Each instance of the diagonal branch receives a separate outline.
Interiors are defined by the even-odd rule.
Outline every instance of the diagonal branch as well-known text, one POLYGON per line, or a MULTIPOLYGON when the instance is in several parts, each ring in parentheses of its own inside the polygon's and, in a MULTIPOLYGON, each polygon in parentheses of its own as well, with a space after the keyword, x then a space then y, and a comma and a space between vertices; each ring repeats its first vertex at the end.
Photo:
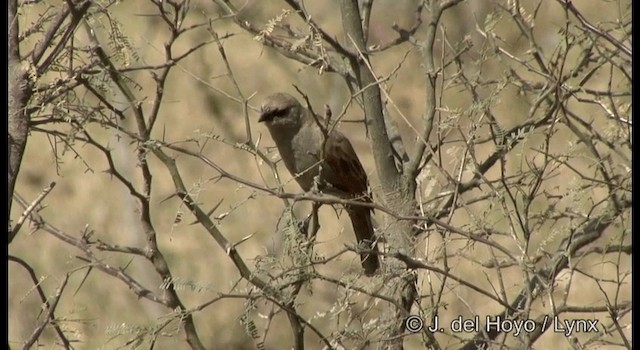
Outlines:
POLYGON ((65 274, 63 279, 51 298, 51 301, 47 303, 47 312, 45 316, 39 325, 34 330, 29 338, 25 343, 23 349, 29 349, 33 346, 49 323, 54 321, 54 312, 57 306, 63 291, 67 284, 69 276, 69 274, 65 274))
POLYGON ((575 6, 572 1, 568 0, 556 0, 565 6, 571 13, 575 15, 577 19, 581 22, 581 24, 591 32, 605 39, 628 56, 631 57, 632 55, 632 50, 616 39, 607 32, 602 31, 590 23, 575 6))
MULTIPOLYGON (((46 296, 38 279, 36 276, 35 272, 29 264, 20 258, 9 255, 8 260, 17 263, 26 269, 43 304, 46 308, 47 314, 45 318, 49 322, 42 322, 43 326, 50 322, 65 349, 70 349, 70 343, 66 336, 58 324, 55 323, 55 310, 56 306, 52 304, 46 296)), ((54 295, 56 303, 59 298, 55 298, 58 293, 57 291, 54 295)), ((39 335, 34 332, 35 339, 36 341, 39 335)), ((69 275, 65 275, 65 279, 62 281, 66 283, 66 279, 69 275)), ((64 286, 59 289, 61 293, 64 286)), ((31 341, 27 341, 29 344, 31 341)))
POLYGON ((40 194, 34 200, 25 210, 9 233, 8 240, 10 244, 15 237, 22 226, 25 220, 29 217, 31 213, 44 199, 51 191, 55 186, 57 182, 51 182, 49 186, 42 190, 40 194))

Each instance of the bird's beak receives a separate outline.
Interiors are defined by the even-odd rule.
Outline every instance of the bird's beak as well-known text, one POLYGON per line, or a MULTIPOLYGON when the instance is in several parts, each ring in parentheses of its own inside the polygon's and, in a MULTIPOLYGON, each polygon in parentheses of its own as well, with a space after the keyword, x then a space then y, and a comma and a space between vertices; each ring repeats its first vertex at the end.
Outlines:
POLYGON ((270 110, 266 109, 263 109, 258 120, 258 122, 262 122, 269 121, 272 119, 273 119, 273 115, 270 110))

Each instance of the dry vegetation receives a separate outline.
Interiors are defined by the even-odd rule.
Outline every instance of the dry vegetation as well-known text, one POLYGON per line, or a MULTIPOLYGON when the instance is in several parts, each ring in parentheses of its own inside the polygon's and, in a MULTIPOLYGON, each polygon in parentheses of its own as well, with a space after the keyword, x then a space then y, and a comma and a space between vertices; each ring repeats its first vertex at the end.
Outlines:
POLYGON ((358 349, 383 347, 417 349, 631 348, 631 1, 498 0, 488 1, 346 1, 242 1, 208 0, 65 1, 9 0, 10 115, 9 120, 9 348, 276 349, 358 349), (312 199, 335 204, 340 200, 317 193, 303 194, 281 164, 265 128, 256 122, 261 100, 272 92, 287 91, 301 98, 300 89, 318 114, 328 105, 338 126, 352 141, 368 173, 374 198, 385 271, 371 278, 363 277, 349 220, 338 205, 323 205, 306 227, 299 224, 312 212, 312 199), (556 316, 562 321, 597 320, 597 329, 565 335, 541 325, 556 316), (487 319, 499 316, 534 327, 531 332, 483 332, 487 319), (409 315, 420 316, 428 327, 437 319, 443 332, 407 331, 404 322, 409 315), (450 323, 458 317, 471 320, 478 314, 480 331, 454 332, 450 323), (300 230, 318 234, 311 243, 300 230), (358 38, 356 26, 364 27, 364 38, 358 38))

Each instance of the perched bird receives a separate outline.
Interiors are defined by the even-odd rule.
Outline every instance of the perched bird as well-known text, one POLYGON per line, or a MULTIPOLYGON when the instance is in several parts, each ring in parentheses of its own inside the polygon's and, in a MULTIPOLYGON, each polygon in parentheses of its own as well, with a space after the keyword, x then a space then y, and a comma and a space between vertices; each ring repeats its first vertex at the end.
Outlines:
MULTIPOLYGON (((304 191, 310 191, 314 186, 314 181, 321 169, 317 188, 323 192, 343 198, 367 202, 371 202, 368 190, 366 174, 349 140, 341 132, 334 130, 327 133, 318 125, 325 125, 325 121, 320 116, 318 120, 291 95, 284 93, 276 93, 267 97, 262 105, 259 121, 265 123, 277 147, 286 167, 304 191), (321 151, 324 144, 324 153, 321 151)), ((351 220, 354 232, 360 246, 378 252, 375 240, 370 208, 346 204, 345 208, 351 220)), ((366 275, 372 275, 380 267, 377 254, 361 253, 361 262, 366 275)))

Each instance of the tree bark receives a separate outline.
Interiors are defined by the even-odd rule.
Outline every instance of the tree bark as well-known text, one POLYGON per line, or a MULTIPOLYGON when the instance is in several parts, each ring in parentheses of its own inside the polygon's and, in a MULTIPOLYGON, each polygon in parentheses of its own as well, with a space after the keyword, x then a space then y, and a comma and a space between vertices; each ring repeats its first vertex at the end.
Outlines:
POLYGON ((28 115, 26 107, 31 96, 27 73, 25 69, 21 67, 18 35, 19 31, 17 16, 17 0, 8 0, 8 59, 9 63, 8 72, 9 83, 8 92, 8 208, 8 215, 10 215, 13 194, 28 136, 28 115))
MULTIPOLYGON (((415 195, 415 179, 409 178, 411 174, 403 175, 395 165, 392 146, 385 125, 380 87, 376 82, 376 78, 369 67, 366 46, 357 0, 346 0, 341 2, 341 8, 343 27, 349 44, 355 46, 356 50, 351 58, 351 65, 356 75, 359 88, 367 87, 362 93, 367 124, 372 141, 372 150, 383 193, 383 198, 385 205, 399 214, 408 216, 413 215, 416 206, 415 195)), ((388 304, 384 314, 391 324, 385 331, 386 343, 382 346, 389 349, 403 349, 404 319, 408 316, 416 296, 416 275, 406 269, 403 263, 394 259, 387 259, 387 265, 393 276, 386 284, 388 288, 386 292, 401 308, 388 304)), ((390 254, 398 253, 414 256, 414 222, 387 217, 390 221, 386 227, 385 236, 390 254)))

